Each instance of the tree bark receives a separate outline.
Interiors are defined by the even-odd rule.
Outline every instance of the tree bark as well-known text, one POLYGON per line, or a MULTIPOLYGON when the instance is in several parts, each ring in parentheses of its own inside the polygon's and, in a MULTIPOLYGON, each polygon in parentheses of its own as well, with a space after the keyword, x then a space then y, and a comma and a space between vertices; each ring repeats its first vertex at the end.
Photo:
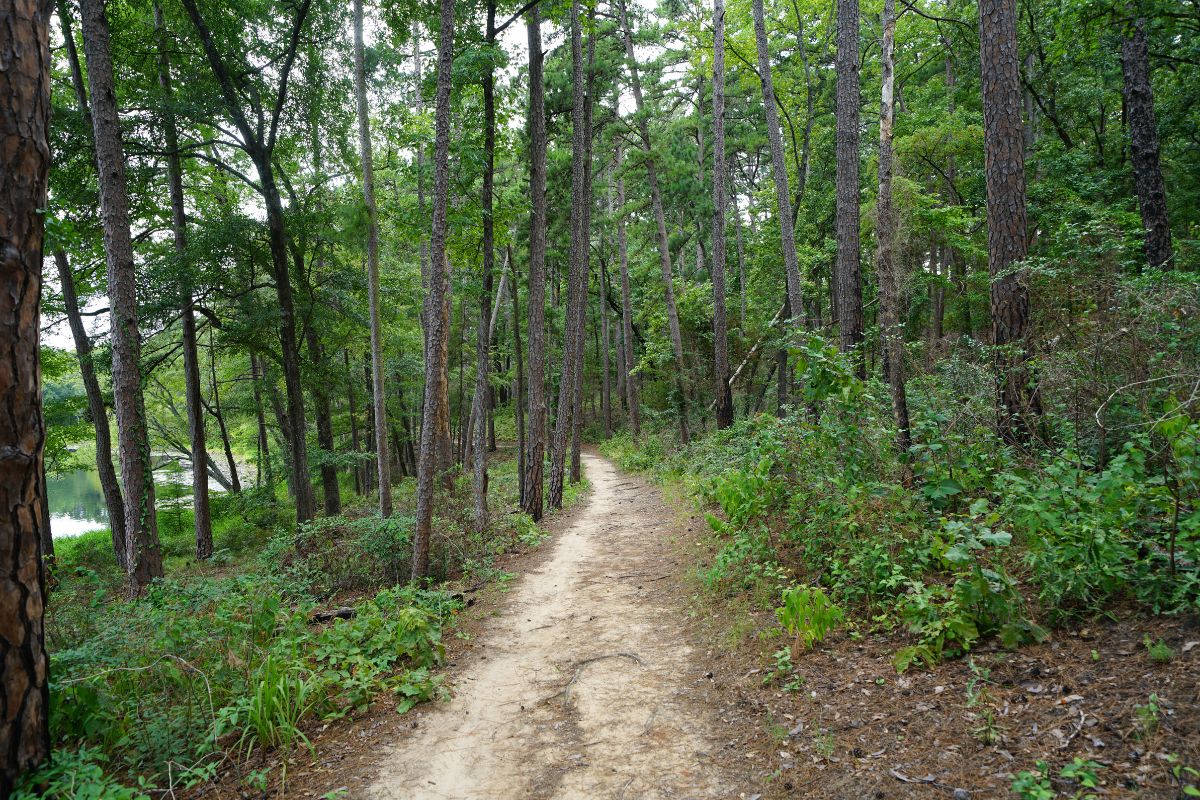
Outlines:
POLYGON ((199 359, 190 266, 185 261, 187 250, 187 225, 177 125, 173 109, 173 91, 168 42, 161 6, 156 2, 154 6, 154 20, 158 43, 158 81, 164 97, 163 132, 165 146, 173 239, 176 253, 180 261, 177 267, 181 308, 182 347, 185 378, 185 399, 189 432, 190 455, 192 466, 193 511, 196 559, 203 560, 210 558, 213 552, 212 530, 208 480, 208 457, 199 368, 199 359))
POLYGON ((894 0, 884 0, 882 16, 881 78, 882 90, 881 95, 876 238, 877 242, 876 267, 880 285, 880 328, 886 367, 886 376, 891 392, 894 417, 897 428, 896 447, 903 461, 905 483, 910 479, 911 471, 907 461, 911 440, 904 371, 904 332, 901 324, 900 299, 895 253, 897 230, 897 212, 893 198, 893 151, 895 40, 896 17, 894 0))
MULTIPOLYGON (((88 414, 96 430, 96 457, 97 471, 107 510, 114 552, 119 567, 124 570, 127 565, 125 542, 125 511, 118 477, 113 466, 111 432, 104 397, 97 378, 92 354, 93 346, 84 326, 73 275, 66 252, 58 247, 54 253, 68 323, 75 346, 88 405, 88 414)), ((91 121, 89 104, 68 10, 64 1, 59 0, 57 7, 79 110, 84 116, 90 132, 91 121)))
MULTIPOLYGON (((621 366, 625 374, 624 380, 631 433, 636 438, 640 436, 640 414, 638 384, 637 376, 634 371, 636 366, 632 321, 632 305, 624 206, 626 200, 623 175, 617 174, 617 228, 618 256, 621 286, 622 306, 622 328, 624 343, 623 362, 621 366)), ((616 164, 619 170, 622 163, 622 151, 618 143, 615 156, 616 164)))
POLYGON ((425 299, 424 310, 428 334, 428 356, 425 367, 425 383, 420 451, 418 464, 417 512, 413 540, 412 580, 421 580, 428 575, 429 569, 434 487, 438 471, 436 444, 438 409, 447 405, 448 385, 447 367, 448 360, 450 299, 449 266, 446 247, 449 188, 450 100, 454 36, 454 0, 441 0, 435 121, 434 185, 433 214, 430 245, 429 289, 425 299))
POLYGON ((1172 257, 1172 238, 1167 216, 1166 191, 1161 167, 1159 142, 1149 61, 1145 19, 1139 17, 1126 23, 1129 27, 1122 43, 1123 87, 1130 141, 1131 161, 1144 231, 1144 251, 1149 264, 1152 268, 1168 265, 1172 257))
POLYGON ((269 442, 262 399, 261 384, 264 377, 264 372, 257 356, 252 353, 250 357, 258 436, 258 444, 260 459, 260 473, 263 473, 271 502, 275 502, 275 486, 269 446, 269 442))
POLYGON ((543 470, 547 413, 547 402, 545 386, 545 304, 546 274, 545 270, 547 214, 546 199, 546 152, 547 148, 542 47, 539 10, 536 5, 526 13, 529 57, 529 128, 530 150, 529 178, 531 203, 529 245, 528 309, 527 316, 528 342, 528 426, 523 509, 534 521, 540 520, 543 513, 543 470))
POLYGON ((118 429, 118 443, 126 513, 126 540, 128 589, 131 597, 139 597, 148 584, 163 574, 155 510, 154 487, 141 382, 139 333, 137 324, 136 275, 133 252, 123 150, 114 85, 108 26, 102 0, 81 0, 81 18, 87 64, 100 193, 100 208, 103 222, 109 294, 113 358, 112 382, 118 429))
POLYGON ((625 0, 619 0, 620 25, 623 29, 626 58, 635 104, 636 123, 644 153, 646 174, 651 193, 651 199, 657 232, 657 239, 669 330, 676 367, 675 383, 676 387, 681 443, 686 444, 690 441, 687 394, 684 379, 686 368, 679 321, 673 286, 670 248, 656 163, 645 110, 642 90, 625 0))
POLYGON ((726 207, 725 184, 726 176, 724 110, 725 101, 724 20, 725 12, 723 0, 713 0, 714 49, 713 72, 713 120, 714 134, 713 157, 713 187, 714 206, 712 230, 712 265, 711 276, 714 306, 713 326, 714 344, 714 390, 716 394, 716 424, 718 429, 728 428, 733 423, 733 404, 729 378, 728 335, 726 313, 726 207))
POLYGON ((836 258, 839 340, 841 352, 851 353, 860 378, 865 378, 865 364, 861 347, 864 337, 864 318, 860 256, 859 167, 859 13, 858 0, 837 0, 836 111, 836 228, 837 254, 836 258))
POLYGON ((562 502, 567 439, 577 413, 576 402, 580 388, 584 310, 586 301, 587 235, 584 205, 587 188, 585 172, 587 127, 585 118, 588 99, 585 91, 581 20, 579 0, 573 0, 570 11, 570 42, 572 58, 572 139, 570 237, 568 291, 562 354, 562 370, 552 446, 548 504, 551 509, 561 508, 562 502))
POLYGON ((998 428, 1005 440, 1015 443, 1029 440, 1033 435, 1032 416, 1040 413, 1040 402, 1036 388, 1031 383, 1025 347, 1030 325, 1030 302, 1023 269, 1014 268, 1027 254, 1027 226, 1022 119, 1016 32, 1017 12, 1015 0, 982 0, 979 4, 982 105, 984 116, 985 172, 986 183, 992 343, 995 348, 998 428))
POLYGON ((797 259, 789 183, 784 148, 775 97, 764 14, 764 0, 753 0, 753 10, 759 72, 768 140, 770 146, 785 269, 787 291, 791 313, 795 315, 799 324, 803 326, 803 286, 797 259))
POLYGON ((46 487, 43 460, 45 436, 40 379, 39 348, 44 224, 50 156, 49 141, 51 62, 49 47, 50 3, 31 0, 13 0, 0 8, 0 184, 0 273, 5 289, 0 294, 0 436, 0 562, 0 718, 0 796, 7 797, 20 774, 32 770, 50 756, 48 662, 45 646, 44 611, 46 593, 42 538, 49 521, 44 509, 46 487))
POLYGON ((375 426, 377 479, 379 487, 379 511, 383 518, 391 516, 393 509, 387 430, 386 397, 384 381, 384 364, 379 300, 380 286, 378 249, 379 244, 378 217, 374 186, 373 157, 367 97, 363 35, 363 0, 353 0, 355 82, 360 155, 362 163, 364 202, 368 219, 367 253, 373 402, 375 426))

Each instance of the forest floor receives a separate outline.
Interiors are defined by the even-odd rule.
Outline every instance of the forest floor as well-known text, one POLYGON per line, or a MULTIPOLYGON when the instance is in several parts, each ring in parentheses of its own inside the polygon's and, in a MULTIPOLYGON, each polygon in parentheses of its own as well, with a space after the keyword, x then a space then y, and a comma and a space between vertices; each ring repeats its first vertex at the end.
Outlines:
POLYGON ((1182 797, 1182 787, 1196 782, 1185 769, 1200 765, 1200 620, 1114 613, 1112 619, 1057 632, 1050 641, 1012 653, 990 646, 932 670, 896 675, 890 659, 904 639, 899 634, 839 632, 798 660, 789 691, 764 680, 781 641, 762 634, 772 628, 771 612, 744 598, 720 598, 704 593, 693 576, 708 544, 708 528, 690 507, 640 478, 624 476, 600 456, 584 455, 591 497, 551 525, 554 537, 532 553, 518 554, 500 566, 519 574, 480 592, 449 643, 448 702, 426 704, 400 717, 381 702, 365 715, 314 737, 318 758, 290 769, 286 797, 322 798, 622 798, 1010 798, 1014 777, 1023 772, 1050 793, 1024 797, 1182 797), (1175 658, 1156 664, 1146 655, 1145 636, 1170 644, 1175 658), (1079 760, 1090 763, 1081 777, 1063 776, 1062 768, 1079 760))

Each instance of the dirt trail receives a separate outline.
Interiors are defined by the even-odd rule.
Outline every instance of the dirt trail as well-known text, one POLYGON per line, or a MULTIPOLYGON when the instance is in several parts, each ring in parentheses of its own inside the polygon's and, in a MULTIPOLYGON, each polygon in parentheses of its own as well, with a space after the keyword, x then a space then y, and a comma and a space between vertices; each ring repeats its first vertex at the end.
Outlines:
POLYGON ((690 661, 678 610, 662 587, 675 576, 663 558, 674 519, 657 492, 619 476, 608 461, 586 454, 583 462, 593 489, 588 505, 553 543, 548 561, 514 585, 510 602, 482 636, 473 661, 454 679, 452 702, 423 717, 419 727, 391 748, 368 795, 375 800, 521 798, 710 798, 738 795, 723 782, 712 756, 716 751, 704 701, 705 678, 690 661))

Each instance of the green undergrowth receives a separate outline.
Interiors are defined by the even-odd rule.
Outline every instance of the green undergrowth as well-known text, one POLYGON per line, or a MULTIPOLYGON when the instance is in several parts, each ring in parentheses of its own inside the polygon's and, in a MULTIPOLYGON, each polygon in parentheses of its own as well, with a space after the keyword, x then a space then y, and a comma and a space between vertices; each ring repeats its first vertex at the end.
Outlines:
MULTIPOLYGON (((193 561, 190 511, 173 520, 171 508, 159 516, 168 576, 135 602, 122 600, 123 582, 112 558, 108 532, 60 541, 47 623, 51 653, 51 723, 56 755, 50 765, 28 777, 16 797, 99 798, 110 800, 156 796, 207 783, 231 764, 247 788, 285 787, 288 756, 312 749, 311 732, 327 722, 364 711, 377 698, 390 694, 399 713, 443 693, 438 674, 445 636, 462 604, 452 589, 455 581, 474 583, 498 576, 492 560, 515 546, 535 546, 545 535, 530 519, 516 512, 516 471, 513 459, 496 459, 491 470, 492 526, 483 534, 473 531, 469 476, 439 498, 432 557, 435 579, 425 589, 408 583, 415 482, 407 479, 396 487, 396 515, 381 520, 369 499, 348 496, 344 515, 315 520, 296 529, 289 506, 253 492, 216 501, 215 557, 204 564, 193 561), (342 611, 329 622, 320 613, 342 611)), ((568 487, 565 503, 571 504, 587 487, 568 487)))
MULTIPOLYGON (((996 637, 1006 648, 1041 640, 1058 624, 1103 614, 1121 604, 1135 604, 1150 613, 1176 613, 1200 608, 1200 422, 1170 396, 1162 398, 1152 423, 1132 430, 1122 442, 1108 444, 1103 463, 1073 447, 1046 448, 1031 458, 1001 444, 988 423, 990 396, 957 391, 958 376, 942 372, 909 383, 914 438, 909 481, 895 448, 886 386, 858 381, 835 350, 815 338, 795 352, 802 405, 783 418, 759 414, 676 450, 666 434, 614 437, 602 449, 624 469, 650 473, 665 481, 678 482, 708 513, 714 548, 698 571, 704 590, 791 614, 790 633, 801 641, 817 640, 845 608, 848 625, 898 633, 895 667, 901 670, 965 654, 985 638, 996 637), (787 604, 798 586, 818 588, 838 612, 823 610, 824 622, 787 604)), ((972 385, 988 386, 983 372, 970 377, 972 385)))

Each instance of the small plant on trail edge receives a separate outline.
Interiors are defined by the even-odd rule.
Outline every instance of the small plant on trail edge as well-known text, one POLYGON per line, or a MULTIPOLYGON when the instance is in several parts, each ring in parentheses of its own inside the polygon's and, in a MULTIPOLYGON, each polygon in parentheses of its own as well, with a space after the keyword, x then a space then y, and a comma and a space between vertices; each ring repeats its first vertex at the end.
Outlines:
POLYGON ((791 648, 785 647, 775 651, 772 655, 775 667, 767 672, 763 680, 763 686, 768 685, 773 682, 787 680, 782 686, 784 691, 793 692, 799 691, 805 681, 803 676, 796 675, 791 648))
POLYGON ((1158 694, 1152 693, 1149 697, 1147 703, 1143 705, 1135 705, 1134 714, 1138 738, 1143 739, 1152 735, 1158 729, 1160 714, 1158 694))
POLYGON ((1143 643, 1147 651, 1148 657, 1156 664, 1169 664, 1173 659, 1174 654, 1172 648, 1164 642, 1160 637, 1157 642, 1153 642, 1148 634, 1144 636, 1143 643))
POLYGON ((1180 757, 1173 753, 1166 756, 1166 761, 1171 767, 1171 774, 1179 787, 1181 796, 1186 797, 1200 797, 1200 770, 1181 763, 1180 757))
POLYGON ((816 643, 822 641, 829 632, 844 620, 844 611, 831 601, 820 587, 796 586, 783 591, 782 596, 783 605, 774 611, 781 625, 795 640, 797 646, 802 644, 806 648, 810 648, 816 643))
MULTIPOLYGON (((1051 773, 1048 763, 1043 760, 1038 760, 1033 771, 1022 771, 1015 776, 1011 786, 1013 793, 1024 800, 1051 800, 1058 796, 1053 787, 1050 778, 1051 773)), ((1100 763, 1076 757, 1071 763, 1064 766, 1059 773, 1060 778, 1078 785, 1083 789, 1090 789, 1099 787, 1098 770, 1104 768, 1100 763)), ((1071 796, 1076 800, 1095 800, 1096 795, 1090 792, 1080 791, 1071 796)))

